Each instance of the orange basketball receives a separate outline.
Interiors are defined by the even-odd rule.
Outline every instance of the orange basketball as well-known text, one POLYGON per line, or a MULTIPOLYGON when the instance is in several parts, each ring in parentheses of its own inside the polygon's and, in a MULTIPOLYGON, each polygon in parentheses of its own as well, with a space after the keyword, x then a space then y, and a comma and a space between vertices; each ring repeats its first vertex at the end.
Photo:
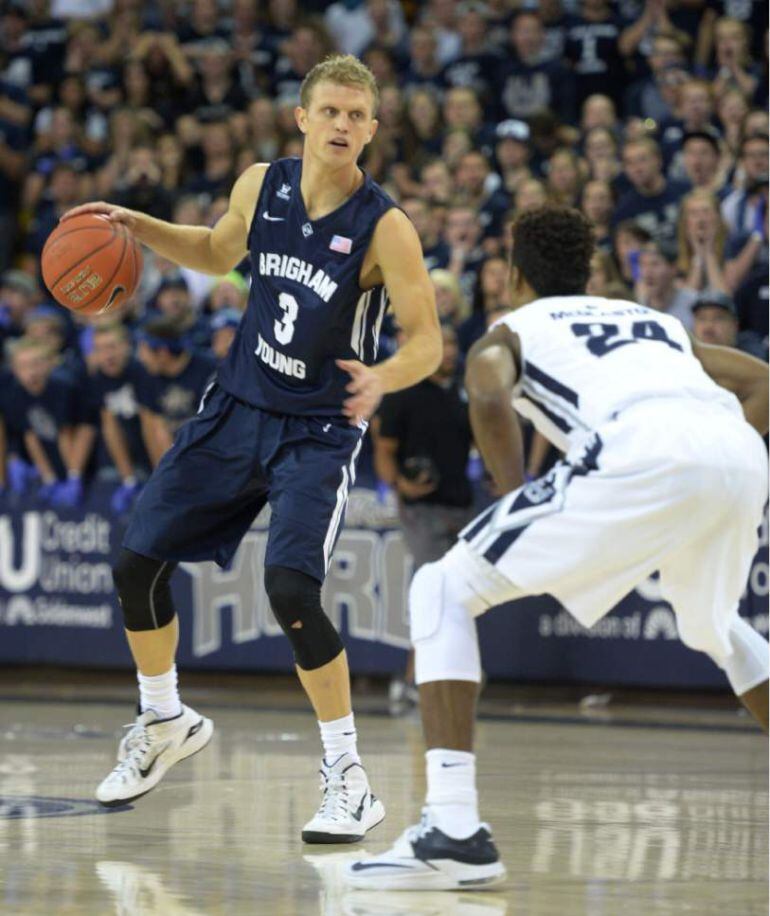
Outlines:
POLYGON ((48 238, 42 253, 41 264, 42 276, 47 287, 58 302, 74 312, 85 314, 104 314, 129 299, 133 294, 140 280, 143 262, 141 248, 129 230, 122 224, 113 222, 100 214, 87 213, 61 222, 48 238))

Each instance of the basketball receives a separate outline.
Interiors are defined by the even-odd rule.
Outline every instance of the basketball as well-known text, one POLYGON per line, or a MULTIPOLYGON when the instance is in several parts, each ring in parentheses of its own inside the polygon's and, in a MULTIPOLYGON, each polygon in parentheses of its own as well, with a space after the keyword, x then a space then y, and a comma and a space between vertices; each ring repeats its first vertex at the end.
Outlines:
POLYGON ((133 295, 141 276, 143 260, 140 246, 126 227, 97 214, 87 213, 62 222, 49 236, 42 252, 41 267, 44 282, 58 303, 75 312, 92 315, 106 313, 127 300, 133 295))

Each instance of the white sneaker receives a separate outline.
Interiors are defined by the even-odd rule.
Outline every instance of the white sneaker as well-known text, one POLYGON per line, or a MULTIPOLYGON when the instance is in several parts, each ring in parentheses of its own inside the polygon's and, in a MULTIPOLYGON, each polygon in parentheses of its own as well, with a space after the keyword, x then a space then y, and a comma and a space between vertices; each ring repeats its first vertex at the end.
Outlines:
POLYGON ((363 839, 366 833, 382 821, 385 816, 384 806, 371 792, 366 774, 361 764, 355 761, 346 752, 329 765, 324 758, 320 772, 323 798, 319 811, 303 828, 302 838, 305 843, 341 844, 358 842, 363 839))
POLYGON ((180 715, 172 719, 160 720, 154 711, 150 710, 140 715, 120 743, 118 751, 118 764, 96 789, 96 798, 105 806, 110 807, 125 804, 145 794, 157 785, 171 766, 205 747, 213 734, 213 722, 183 704, 180 715))
POLYGON ((383 890, 469 890, 488 887, 504 880, 506 874, 488 827, 485 823, 470 837, 458 840, 443 833, 434 823, 429 808, 424 808, 421 823, 406 830, 390 850, 382 854, 350 864, 346 869, 345 878, 349 886, 360 889, 383 890))

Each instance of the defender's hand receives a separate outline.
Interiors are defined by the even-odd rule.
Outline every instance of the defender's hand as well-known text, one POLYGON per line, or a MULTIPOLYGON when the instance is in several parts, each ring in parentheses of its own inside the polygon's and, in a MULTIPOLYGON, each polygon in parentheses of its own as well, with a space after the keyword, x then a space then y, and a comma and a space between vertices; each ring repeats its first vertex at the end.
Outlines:
POLYGON ((368 420, 376 410, 383 396, 383 383, 378 373, 373 369, 356 360, 337 360, 336 365, 351 375, 351 381, 345 388, 352 396, 343 403, 343 414, 349 418, 350 424, 355 426, 363 419, 368 420))
POLYGON ((76 207, 64 213, 60 219, 60 222, 88 213, 104 216, 111 221, 124 224, 129 230, 135 231, 137 222, 137 215, 134 211, 101 201, 84 204, 76 207))

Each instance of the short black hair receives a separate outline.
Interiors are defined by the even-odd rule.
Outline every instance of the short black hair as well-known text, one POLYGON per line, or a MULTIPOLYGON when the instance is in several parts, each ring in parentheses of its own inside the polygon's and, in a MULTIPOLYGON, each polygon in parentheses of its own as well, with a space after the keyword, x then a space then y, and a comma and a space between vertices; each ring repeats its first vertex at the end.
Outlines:
POLYGON ((513 224, 512 265, 519 269, 529 284, 539 297, 563 295, 584 295, 590 272, 590 263, 595 247, 593 227, 589 220, 578 210, 561 206, 548 205, 523 212, 513 224))

